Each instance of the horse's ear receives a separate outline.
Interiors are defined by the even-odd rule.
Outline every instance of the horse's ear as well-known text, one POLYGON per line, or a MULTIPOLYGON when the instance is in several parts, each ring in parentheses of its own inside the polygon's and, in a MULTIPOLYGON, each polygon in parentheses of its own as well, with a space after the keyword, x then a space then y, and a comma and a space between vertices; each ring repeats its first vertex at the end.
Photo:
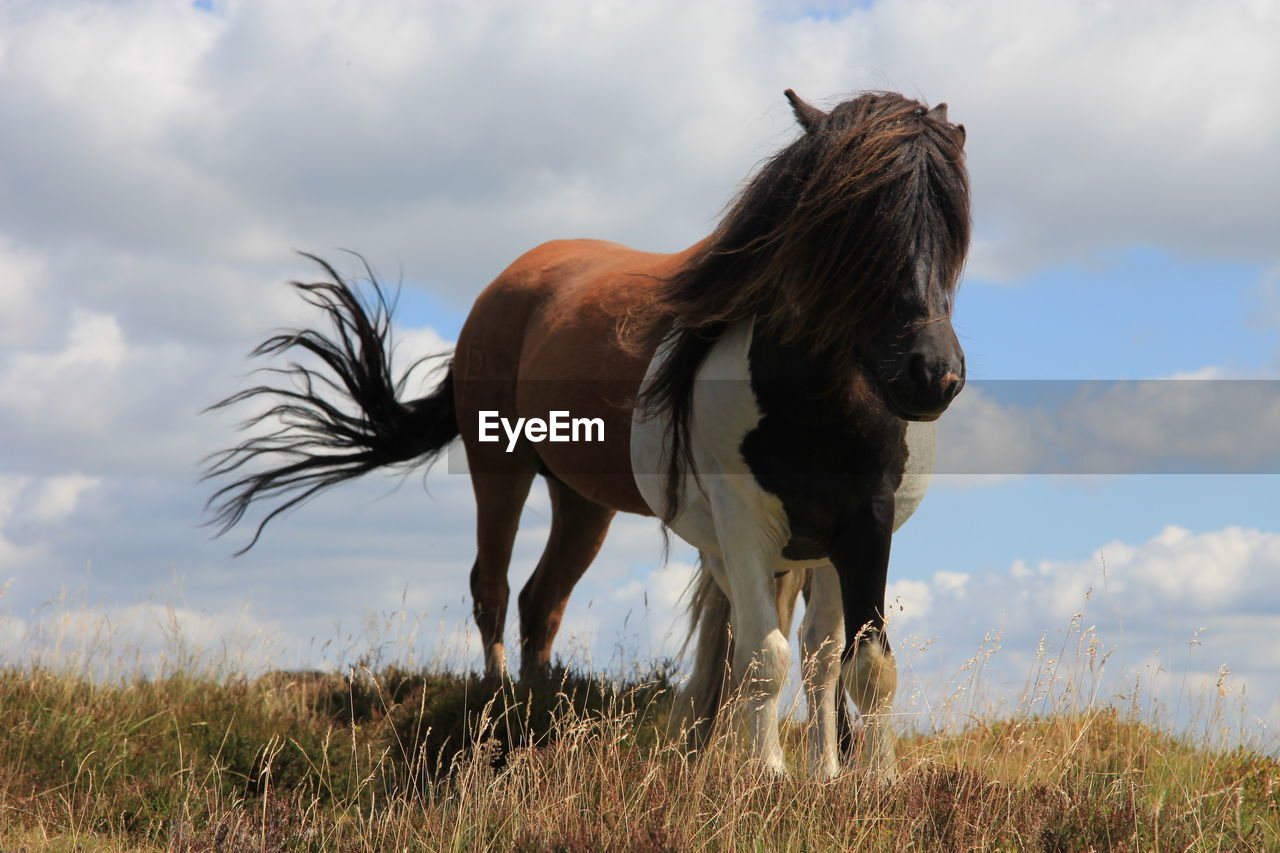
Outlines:
POLYGON ((797 121, 807 132, 813 132, 818 129, 827 117, 827 113, 803 101, 793 90, 788 88, 784 93, 792 108, 797 121))
MULTIPOLYGON (((944 123, 948 123, 947 112, 947 104, 944 102, 936 105, 925 113, 925 117, 933 119, 944 123)), ((954 126, 958 133, 960 142, 962 146, 966 140, 966 132, 963 124, 958 124, 954 126)))

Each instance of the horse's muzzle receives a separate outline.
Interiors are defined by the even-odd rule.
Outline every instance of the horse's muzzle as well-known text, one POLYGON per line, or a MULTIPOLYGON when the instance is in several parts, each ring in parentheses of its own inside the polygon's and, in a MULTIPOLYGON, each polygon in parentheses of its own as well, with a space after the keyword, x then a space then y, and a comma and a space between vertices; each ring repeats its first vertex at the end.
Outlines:
POLYGON ((965 381, 964 354, 949 323, 928 326, 911 341, 911 346, 894 365, 896 369, 881 378, 881 386, 887 406, 897 415, 905 420, 932 421, 942 414, 963 388, 965 381))

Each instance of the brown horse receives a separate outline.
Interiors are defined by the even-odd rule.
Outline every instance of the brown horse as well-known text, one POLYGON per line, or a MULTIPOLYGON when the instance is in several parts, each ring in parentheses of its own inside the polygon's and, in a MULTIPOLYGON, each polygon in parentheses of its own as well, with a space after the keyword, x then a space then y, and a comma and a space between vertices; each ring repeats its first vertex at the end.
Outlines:
MULTIPOLYGON (((756 754, 768 767, 781 768, 775 705, 786 662, 773 580, 780 571, 817 566, 829 568, 825 600, 840 602, 816 636, 836 638, 835 618, 842 617, 846 683, 863 711, 882 711, 892 697, 892 662, 883 631, 883 597, 896 500, 909 459, 905 425, 937 418, 964 384, 964 359, 950 323, 952 299, 969 240, 969 189, 963 162, 963 127, 947 122, 945 104, 931 109, 891 92, 861 95, 825 113, 786 91, 804 134, 760 167, 711 236, 677 255, 643 253, 612 243, 582 240, 547 243, 519 258, 480 294, 459 336, 448 374, 431 395, 403 403, 404 378, 393 382, 387 358, 391 311, 379 290, 370 307, 327 265, 331 282, 295 285, 334 323, 332 335, 306 330, 277 334, 254 352, 262 356, 300 347, 319 358, 334 377, 295 364, 296 388, 251 387, 217 405, 268 395, 277 405, 254 422, 276 419, 281 427, 213 457, 211 475, 227 474, 262 456, 274 466, 233 480, 211 498, 224 532, 258 499, 288 495, 257 527, 319 490, 382 466, 429 461, 461 434, 477 502, 477 553, 470 584, 489 675, 506 673, 504 633, 509 594, 507 573, 521 512, 535 475, 545 476, 553 506, 550 536, 538 565, 519 597, 522 677, 544 672, 569 595, 594 558, 617 511, 657 515, 703 552, 703 634, 724 633, 706 614, 732 614, 735 675, 757 666, 762 695, 750 709, 756 754), (557 412, 599 421, 601 441, 556 441, 548 424, 557 412), (329 401, 322 385, 355 403, 358 412, 329 401)), ((715 680, 704 667, 695 679, 705 693, 715 680)))

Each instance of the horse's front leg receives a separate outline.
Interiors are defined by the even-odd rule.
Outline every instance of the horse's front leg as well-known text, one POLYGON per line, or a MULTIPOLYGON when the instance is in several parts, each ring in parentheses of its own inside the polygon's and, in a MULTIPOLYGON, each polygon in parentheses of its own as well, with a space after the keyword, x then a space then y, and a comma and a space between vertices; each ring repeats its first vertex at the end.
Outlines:
POLYGON ((825 565, 810 570, 806 590, 806 608, 800 636, 800 651, 808 711, 809 769, 811 775, 820 780, 832 779, 840 770, 836 709, 841 697, 839 682, 841 667, 841 654, 845 643, 840 581, 833 566, 825 565))
POLYGON ((787 771, 779 735, 779 698, 787 677, 790 659, 789 643, 780 626, 774 578, 786 534, 776 514, 764 514, 750 501, 729 500, 713 500, 717 534, 722 546, 734 637, 733 672, 740 689, 754 756, 769 771, 782 775, 787 771))
POLYGON ((884 604, 894 512, 893 491, 887 490, 845 517, 838 526, 830 554, 839 579, 845 630, 843 679, 863 719, 861 751, 865 767, 888 777, 895 775, 895 736, 889 719, 897 683, 896 667, 885 631, 884 604))

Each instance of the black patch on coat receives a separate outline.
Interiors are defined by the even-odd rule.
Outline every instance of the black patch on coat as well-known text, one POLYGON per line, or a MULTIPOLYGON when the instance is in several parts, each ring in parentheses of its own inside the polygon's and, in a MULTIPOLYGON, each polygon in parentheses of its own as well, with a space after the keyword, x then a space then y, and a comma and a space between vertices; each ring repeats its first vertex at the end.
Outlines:
POLYGON ((750 385, 762 417, 758 425, 744 437, 739 450, 760 487, 781 499, 792 535, 781 553, 787 559, 810 560, 829 557, 837 524, 889 489, 891 495, 901 483, 907 455, 905 438, 906 422, 886 410, 869 383, 854 389, 837 387, 832 376, 848 376, 848 371, 827 368, 796 347, 780 346, 757 331, 749 351, 750 385))

